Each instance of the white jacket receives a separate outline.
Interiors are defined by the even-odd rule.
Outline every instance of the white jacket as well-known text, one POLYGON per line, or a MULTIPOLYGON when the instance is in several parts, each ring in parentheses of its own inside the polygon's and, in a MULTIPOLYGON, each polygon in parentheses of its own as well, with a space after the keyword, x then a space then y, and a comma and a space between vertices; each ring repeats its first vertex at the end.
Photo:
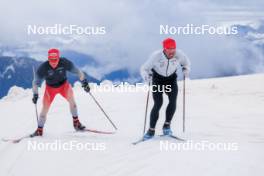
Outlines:
POLYGON ((177 49, 174 57, 170 59, 167 59, 167 58, 163 52, 163 50, 159 50, 154 52, 153 53, 149 59, 143 64, 140 71, 141 73, 142 78, 146 81, 148 81, 146 79, 152 72, 151 70, 153 69, 159 74, 162 76, 166 77, 170 76, 175 72, 176 72, 178 67, 181 66, 183 71, 189 73, 190 69, 190 62, 188 58, 181 50, 177 49))

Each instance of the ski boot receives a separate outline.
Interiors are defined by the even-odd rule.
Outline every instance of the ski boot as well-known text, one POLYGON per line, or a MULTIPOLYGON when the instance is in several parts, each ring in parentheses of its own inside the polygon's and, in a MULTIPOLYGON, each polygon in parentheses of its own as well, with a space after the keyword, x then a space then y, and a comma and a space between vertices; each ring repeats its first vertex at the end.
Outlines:
POLYGON ((75 130, 77 131, 81 131, 85 129, 86 127, 81 124, 78 118, 73 118, 73 125, 75 130))
POLYGON ((30 137, 41 136, 43 135, 43 127, 38 127, 34 133, 30 135, 30 137))
POLYGON ((171 136, 172 135, 172 131, 170 127, 170 124, 169 123, 165 123, 163 126, 163 135, 167 136, 171 136))
POLYGON ((153 138, 155 134, 155 129, 149 129, 145 135, 143 137, 144 140, 147 140, 153 138))

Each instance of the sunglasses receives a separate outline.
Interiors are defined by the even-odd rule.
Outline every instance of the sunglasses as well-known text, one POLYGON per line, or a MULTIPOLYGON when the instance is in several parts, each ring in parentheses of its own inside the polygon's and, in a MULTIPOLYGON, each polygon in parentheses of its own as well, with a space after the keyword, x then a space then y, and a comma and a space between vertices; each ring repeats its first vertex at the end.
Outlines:
POLYGON ((60 60, 57 58, 49 58, 49 60, 48 58, 49 62, 54 63, 56 63, 60 60))

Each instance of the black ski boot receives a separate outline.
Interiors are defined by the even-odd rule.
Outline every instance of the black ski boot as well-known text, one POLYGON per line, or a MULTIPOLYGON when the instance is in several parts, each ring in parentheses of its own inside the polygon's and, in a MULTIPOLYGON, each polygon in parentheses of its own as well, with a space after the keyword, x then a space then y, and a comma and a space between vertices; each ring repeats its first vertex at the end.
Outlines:
POLYGON ((43 127, 38 127, 34 133, 30 135, 30 137, 41 136, 43 135, 43 127))
POLYGON ((86 127, 81 124, 78 118, 74 118, 73 121, 73 125, 75 130, 77 131, 81 131, 85 129, 86 127))

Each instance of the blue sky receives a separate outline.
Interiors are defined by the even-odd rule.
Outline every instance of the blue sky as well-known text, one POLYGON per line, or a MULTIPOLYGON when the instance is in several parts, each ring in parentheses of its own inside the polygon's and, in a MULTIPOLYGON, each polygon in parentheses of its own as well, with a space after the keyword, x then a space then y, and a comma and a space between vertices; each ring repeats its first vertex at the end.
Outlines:
POLYGON ((176 35, 171 36, 159 34, 159 24, 165 24, 179 26, 189 24, 206 24, 213 25, 223 23, 238 23, 253 22, 264 19, 264 3, 259 0, 247 1, 220 1, 212 0, 192 1, 159 0, 155 1, 147 0, 124 1, 120 0, 104 1, 100 0, 94 1, 82 1, 78 0, 72 1, 53 1, 55 0, 37 1, 32 0, 26 1, 12 1, 1 2, 0 20, 1 24, 0 33, 0 44, 3 46, 14 46, 19 49, 27 52, 34 57, 41 59, 45 58, 46 50, 51 47, 57 47, 63 49, 70 49, 93 55, 105 67, 101 68, 96 68, 98 72, 114 69, 121 67, 128 67, 133 71, 137 71, 140 66, 149 56, 155 50, 161 48, 161 41, 167 37, 174 37, 177 41, 178 47, 184 51, 190 58, 193 64, 193 69, 192 76, 213 76, 218 71, 220 66, 224 69, 244 69, 240 67, 247 58, 240 51, 245 47, 253 52, 256 59, 263 60, 263 54, 259 53, 254 46, 250 46, 246 43, 236 39, 229 39, 225 36, 191 35, 192 36, 176 35), (27 36, 27 25, 31 24, 51 26, 56 24, 68 25, 73 24, 83 26, 89 26, 93 25, 106 26, 107 35, 99 36, 27 36))

